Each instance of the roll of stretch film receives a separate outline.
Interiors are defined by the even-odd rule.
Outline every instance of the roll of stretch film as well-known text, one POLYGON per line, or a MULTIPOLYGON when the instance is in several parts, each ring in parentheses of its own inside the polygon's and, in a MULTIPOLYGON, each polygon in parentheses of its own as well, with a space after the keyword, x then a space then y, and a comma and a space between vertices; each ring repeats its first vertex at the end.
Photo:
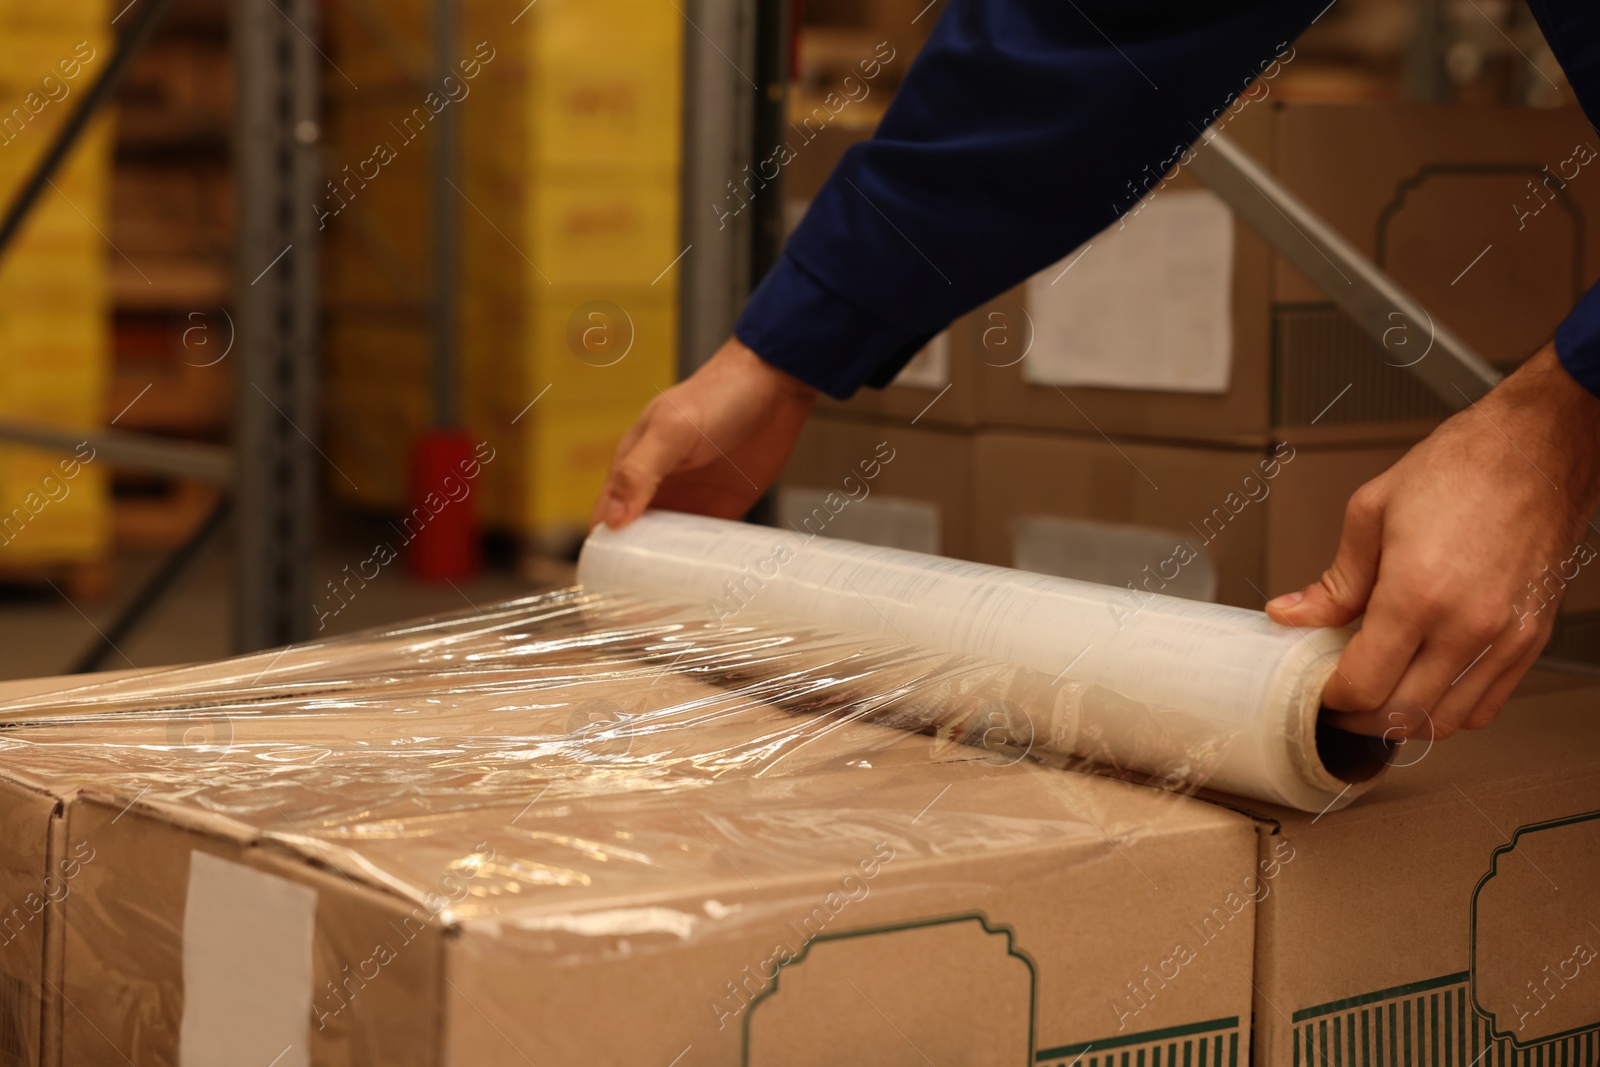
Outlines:
POLYGON ((1318 727, 1321 693, 1349 636, 1340 629, 1299 630, 1274 624, 1263 612, 1181 599, 751 525, 665 512, 650 512, 621 532, 599 527, 582 548, 577 577, 588 592, 645 597, 680 604, 712 625, 796 626, 899 640, 921 653, 1001 665, 1028 677, 1029 744, 1042 754, 1101 761, 1148 774, 1178 787, 1206 787, 1313 812, 1342 807, 1371 786, 1385 763, 1382 743, 1318 727))

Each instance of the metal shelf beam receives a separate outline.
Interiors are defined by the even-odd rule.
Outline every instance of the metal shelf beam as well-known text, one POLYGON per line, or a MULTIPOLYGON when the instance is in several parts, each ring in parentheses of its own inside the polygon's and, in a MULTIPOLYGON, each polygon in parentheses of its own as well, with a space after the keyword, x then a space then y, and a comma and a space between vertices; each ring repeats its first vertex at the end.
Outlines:
POLYGON ((1500 379, 1500 374, 1373 262, 1334 230, 1275 177, 1222 132, 1205 134, 1196 145, 1189 169, 1280 254, 1350 316, 1391 356, 1391 365, 1412 373, 1453 410, 1460 410, 1488 392, 1500 379))

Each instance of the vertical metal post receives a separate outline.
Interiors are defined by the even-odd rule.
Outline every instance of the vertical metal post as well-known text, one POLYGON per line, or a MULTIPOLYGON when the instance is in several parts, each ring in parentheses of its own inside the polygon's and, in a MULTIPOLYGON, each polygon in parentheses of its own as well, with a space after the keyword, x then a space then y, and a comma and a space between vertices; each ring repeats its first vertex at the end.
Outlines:
POLYGON ((1446 0, 1414 0, 1416 20, 1405 69, 1406 93, 1410 99, 1434 103, 1447 102, 1453 96, 1453 87, 1446 66, 1446 55, 1452 35, 1446 0))
POLYGON ((301 640, 310 634, 317 474, 322 461, 313 440, 318 430, 316 398, 317 221, 320 70, 317 48, 316 0, 233 0, 233 47, 236 66, 238 118, 234 150, 238 201, 238 239, 234 286, 239 390, 235 422, 237 493, 235 601, 235 644, 240 652, 301 640))
MULTIPOLYGON (((436 116, 434 133, 432 206, 433 242, 433 388, 435 429, 454 427, 459 419, 454 354, 458 244, 458 195, 454 186, 459 138, 457 107, 447 106, 436 116)), ((456 5, 454 0, 433 0, 435 91, 443 92, 445 79, 452 76, 456 46, 456 5)))
MULTIPOLYGON (((681 262, 679 372, 686 376, 704 362, 726 338, 751 287, 752 240, 756 222, 754 211, 739 210, 742 200, 733 191, 744 177, 744 166, 754 158, 756 99, 759 83, 756 56, 759 0, 686 0, 682 6, 687 24, 684 29, 683 148, 681 202, 682 244, 693 248, 681 262)), ((775 185, 769 191, 773 201, 780 195, 775 185)))
POLYGON ((754 68, 753 75, 757 85, 753 98, 753 141, 747 158, 751 171, 768 184, 761 197, 751 204, 756 214, 752 220, 750 286, 754 288, 780 257, 784 240, 783 179, 781 172, 773 179, 766 178, 773 170, 773 155, 778 144, 784 140, 785 107, 790 76, 790 0, 757 0, 754 68))

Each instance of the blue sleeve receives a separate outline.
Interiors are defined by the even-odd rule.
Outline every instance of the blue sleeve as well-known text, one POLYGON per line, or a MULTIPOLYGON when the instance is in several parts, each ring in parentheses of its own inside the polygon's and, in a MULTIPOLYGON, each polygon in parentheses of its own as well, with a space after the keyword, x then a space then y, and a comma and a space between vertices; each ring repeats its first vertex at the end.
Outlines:
MULTIPOLYGON (((1221 0, 1204 4, 1149 0, 954 0, 917 58, 873 138, 848 150, 737 321, 735 334, 768 362, 835 397, 846 398, 863 384, 885 385, 915 352, 950 321, 1059 260, 1131 208, 1140 192, 1178 158, 1206 126, 1326 7, 1329 0, 1221 0)), ((805 135, 796 130, 786 146, 794 154, 805 152, 805 135)))
MULTIPOLYGON (((1600 6, 1592 0, 1529 0, 1529 6, 1592 125, 1600 124, 1600 6)), ((1591 393, 1600 396, 1600 283, 1596 283, 1585 295, 1557 330, 1555 342, 1558 357, 1568 373, 1591 393)))

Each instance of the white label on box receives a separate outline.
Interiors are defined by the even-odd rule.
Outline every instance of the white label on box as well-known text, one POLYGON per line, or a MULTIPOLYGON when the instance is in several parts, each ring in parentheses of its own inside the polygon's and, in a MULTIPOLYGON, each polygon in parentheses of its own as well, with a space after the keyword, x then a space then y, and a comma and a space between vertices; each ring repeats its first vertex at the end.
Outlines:
POLYGON ((1159 192, 1075 253, 1028 281, 1027 297, 1037 339, 1023 366, 1024 379, 1039 384, 1222 394, 1229 388, 1232 345, 1231 293, 1233 260, 1233 219, 1225 203, 1207 191, 1159 192))
POLYGON ((893 381, 894 385, 936 390, 943 389, 950 381, 950 341, 948 331, 943 331, 931 339, 902 369, 893 381))
POLYGON ((312 953, 317 895, 312 888, 195 850, 191 856, 183 934, 184 1005, 181 1027, 179 1063, 184 1067, 307 1067, 310 1061, 310 1030, 313 984, 312 953))
POLYGON ((939 506, 925 501, 874 495, 858 500, 849 499, 841 492, 805 487, 784 487, 779 491, 779 524, 803 535, 819 535, 866 544, 939 555, 943 546, 939 506), (837 511, 827 506, 830 496, 837 511))
POLYGON ((1023 516, 1013 524, 1013 567, 1022 570, 1123 588, 1132 582, 1138 590, 1209 602, 1216 601, 1218 581, 1214 565, 1203 547, 1196 548, 1181 534, 1153 527, 1049 516, 1023 516), (1188 546, 1189 552, 1179 551, 1179 545, 1188 546))

